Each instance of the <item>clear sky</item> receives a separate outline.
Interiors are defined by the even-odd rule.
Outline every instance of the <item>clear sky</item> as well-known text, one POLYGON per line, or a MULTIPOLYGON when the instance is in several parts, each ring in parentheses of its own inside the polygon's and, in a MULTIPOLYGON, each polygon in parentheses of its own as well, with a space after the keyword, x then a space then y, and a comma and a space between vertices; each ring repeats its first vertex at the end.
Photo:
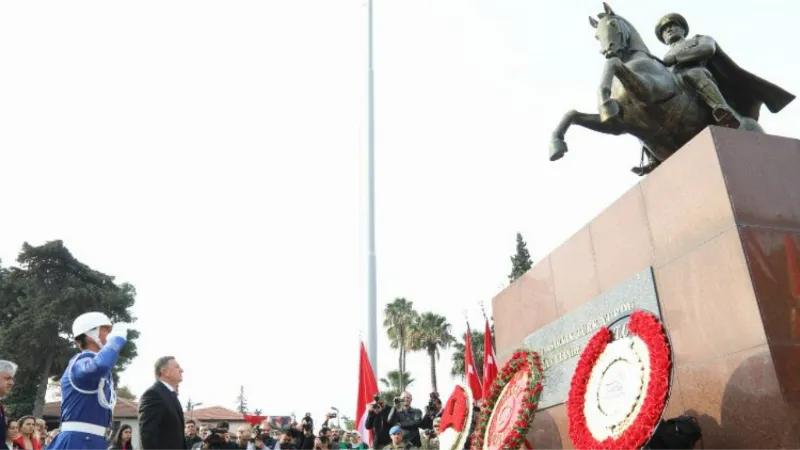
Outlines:
MULTIPOLYGON (((176 356, 186 371, 181 398, 231 408, 242 384, 251 405, 270 415, 311 412, 319 416, 331 405, 352 416, 356 406, 358 339, 366 324, 366 0, 176 1, 7 2, 0 4, 0 186, 0 259, 11 264, 24 241, 36 244, 60 238, 84 263, 136 285, 140 356, 121 379, 139 395, 152 381, 152 362, 164 353, 176 356)), ((603 60, 586 17, 602 11, 601 1, 375 0, 378 307, 402 295, 419 308, 448 316, 457 335, 463 334, 465 309, 474 326, 483 327, 478 302, 490 300, 506 282, 516 231, 523 232, 535 260, 548 253, 639 180, 627 170, 640 161, 635 138, 604 136, 576 128, 566 136, 572 152, 556 164, 548 161, 547 139, 564 112, 573 108, 593 113, 603 60)), ((666 51, 651 32, 659 16, 676 10, 686 16, 693 32, 712 35, 742 66, 798 94, 797 1, 748 2, 672 0, 668 3, 615 0, 610 4, 638 27, 654 54, 666 51)), ((776 117, 765 111, 762 122, 771 133, 796 136, 800 107, 796 102, 776 117)), ((430 389, 427 356, 411 354, 407 365, 416 379, 412 391, 421 407, 430 389)), ((396 367, 397 356, 380 330, 378 368, 381 375, 396 367)), ((437 371, 444 396, 452 390, 450 352, 444 352, 437 371)))

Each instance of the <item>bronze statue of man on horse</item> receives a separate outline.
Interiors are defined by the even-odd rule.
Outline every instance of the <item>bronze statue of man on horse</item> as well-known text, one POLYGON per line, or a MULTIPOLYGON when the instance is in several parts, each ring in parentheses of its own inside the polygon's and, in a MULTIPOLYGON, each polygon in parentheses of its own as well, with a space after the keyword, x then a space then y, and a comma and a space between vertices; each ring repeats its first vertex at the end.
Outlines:
POLYGON ((778 113, 796 97, 775 85, 739 67, 711 37, 700 35, 688 37, 689 26, 685 17, 675 13, 664 16, 656 24, 655 33, 659 41, 670 47, 663 59, 653 56, 634 27, 604 3, 604 12, 589 20, 601 45, 601 52, 607 59, 598 93, 599 114, 589 114, 571 111, 566 114, 554 133, 550 146, 550 161, 558 160, 567 152, 565 133, 572 124, 580 125, 598 132, 617 135, 628 134, 636 136, 642 143, 642 162, 631 170, 640 176, 649 173, 708 125, 763 132, 758 122, 761 106, 765 105, 772 113, 778 113))

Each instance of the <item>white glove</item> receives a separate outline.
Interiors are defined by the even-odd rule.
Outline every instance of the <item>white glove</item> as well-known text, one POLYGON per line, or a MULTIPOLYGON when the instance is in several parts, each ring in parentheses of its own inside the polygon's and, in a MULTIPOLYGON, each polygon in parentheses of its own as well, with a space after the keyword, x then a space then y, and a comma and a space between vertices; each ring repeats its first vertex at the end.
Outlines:
POLYGON ((114 337, 119 336, 127 340, 127 335, 129 324, 123 323, 117 323, 113 325, 113 326, 111 331, 108 336, 108 340, 114 337))

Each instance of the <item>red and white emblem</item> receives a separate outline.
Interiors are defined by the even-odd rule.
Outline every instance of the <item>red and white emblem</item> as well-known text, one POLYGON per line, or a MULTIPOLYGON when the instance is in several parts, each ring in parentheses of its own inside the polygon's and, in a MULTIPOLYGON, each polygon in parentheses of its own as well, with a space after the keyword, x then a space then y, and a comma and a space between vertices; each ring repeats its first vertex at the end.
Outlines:
POLYGON ((468 437, 473 414, 473 401, 471 393, 465 386, 458 384, 444 406, 443 413, 441 417, 439 429, 437 431, 439 435, 439 445, 441 450, 459 450, 463 448, 468 437))

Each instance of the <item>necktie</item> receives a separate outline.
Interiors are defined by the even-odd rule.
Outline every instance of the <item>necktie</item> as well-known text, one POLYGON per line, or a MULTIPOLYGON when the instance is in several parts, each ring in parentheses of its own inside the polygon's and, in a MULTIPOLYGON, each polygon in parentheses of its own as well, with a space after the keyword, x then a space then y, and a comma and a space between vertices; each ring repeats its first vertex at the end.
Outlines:
POLYGON ((183 419, 183 413, 182 406, 180 403, 177 391, 172 391, 174 398, 175 404, 178 410, 178 411, 182 421, 183 419))

